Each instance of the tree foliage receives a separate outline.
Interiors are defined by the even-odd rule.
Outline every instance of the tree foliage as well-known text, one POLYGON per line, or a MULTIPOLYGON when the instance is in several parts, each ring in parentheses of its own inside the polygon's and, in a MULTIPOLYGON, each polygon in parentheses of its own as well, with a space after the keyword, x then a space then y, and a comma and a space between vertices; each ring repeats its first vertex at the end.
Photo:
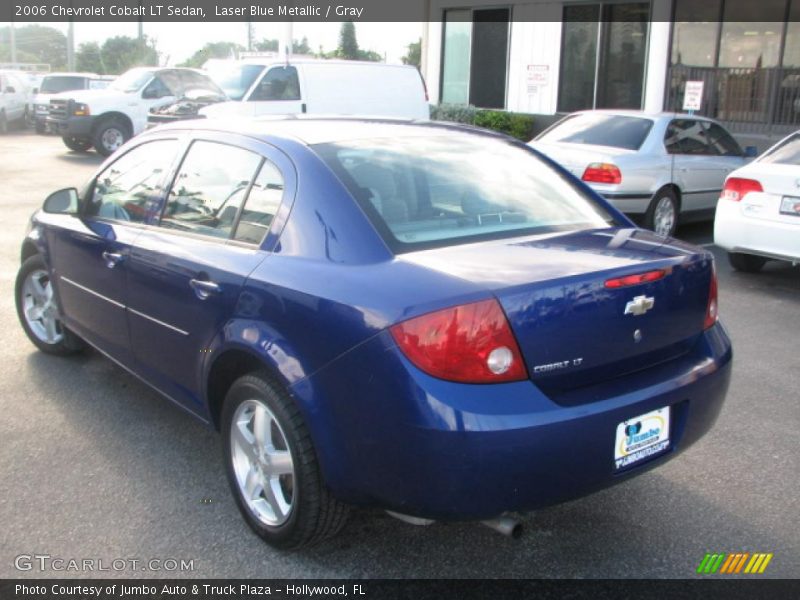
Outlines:
MULTIPOLYGON (((279 52, 279 41, 276 39, 269 39, 265 38, 254 44, 254 50, 261 52, 279 52)), ((295 54, 313 55, 314 53, 309 44, 307 37, 303 36, 302 40, 293 39, 292 53, 295 54)))
POLYGON ((185 67, 202 68, 206 61, 213 58, 224 59, 238 57, 238 54, 245 49, 242 45, 232 42, 220 41, 222 42, 210 42, 205 44, 202 48, 198 50, 188 59, 180 65, 185 67))
MULTIPOLYGON (((17 62, 42 63, 50 64, 52 71, 65 70, 67 61, 67 42, 65 34, 52 27, 33 24, 15 28, 15 37, 17 52, 17 62)), ((11 59, 10 26, 0 28, 0 61, 8 63, 11 59)))
POLYGON ((80 44, 75 52, 75 68, 82 73, 93 73, 104 74, 106 71, 103 65, 103 57, 100 49, 100 45, 96 42, 85 42, 80 44))
POLYGON ((113 74, 120 74, 133 67, 140 66, 158 66, 158 54, 155 41, 145 35, 141 43, 138 39, 126 36, 116 36, 106 40, 101 47, 101 63, 104 68, 104 73, 113 74))
POLYGON ((418 69, 421 65, 421 39, 417 41, 409 44, 408 43, 406 55, 401 58, 403 64, 416 66, 418 69))
POLYGON ((320 52, 320 56, 324 58, 337 58, 349 60, 357 60, 379 62, 383 61, 384 57, 380 53, 370 50, 361 50, 357 41, 355 26, 353 22, 348 21, 342 23, 340 30, 339 41, 338 47, 333 51, 329 53, 324 53, 320 52))

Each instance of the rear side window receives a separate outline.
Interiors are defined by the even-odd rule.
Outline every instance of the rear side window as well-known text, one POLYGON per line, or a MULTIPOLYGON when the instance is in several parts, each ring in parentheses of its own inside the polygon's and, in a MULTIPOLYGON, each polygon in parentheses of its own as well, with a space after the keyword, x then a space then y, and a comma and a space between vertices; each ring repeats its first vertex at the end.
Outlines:
POLYGON ((279 101, 300 100, 300 87, 296 68, 292 66, 282 66, 280 67, 272 67, 261 80, 258 85, 249 98, 250 101, 279 101))
POLYGON ((445 135, 417 136, 350 141, 315 145, 315 149, 346 186, 393 251, 398 252, 490 239, 504 238, 537 233, 607 227, 613 220, 605 210, 576 186, 570 178, 561 174, 523 147, 490 137, 449 132, 445 135))
POLYGON ((230 238, 241 206, 261 161, 260 155, 238 147, 207 141, 196 141, 191 146, 180 168, 169 193, 164 213, 160 222, 161 227, 221 238, 230 238))
POLYGON ((246 243, 260 244, 270 227, 273 219, 277 212, 283 196, 284 180, 279 170, 270 161, 265 160, 255 181, 251 187, 234 233, 233 239, 246 243))
POLYGON ((597 113, 583 113, 569 116, 541 134, 536 140, 548 143, 556 142, 606 146, 632 150, 638 150, 644 142, 652 127, 653 123, 650 119, 597 113))
POLYGON ((95 180, 91 195, 84 209, 84 215, 109 219, 139 223, 144 222, 156 205, 163 191, 162 185, 165 172, 170 167, 179 144, 174 140, 158 140, 140 145, 123 155, 101 172, 95 180))
POLYGON ((769 151, 757 160, 760 162, 800 166, 800 134, 794 134, 769 151))
POLYGON ((705 122, 704 124, 707 130, 707 137, 708 143, 713 153, 725 156, 743 156, 742 149, 733 137, 724 129, 719 125, 715 123, 705 122))
POLYGON ((688 119, 674 119, 669 125, 666 132, 664 142, 665 147, 668 153, 673 154, 692 154, 707 155, 712 153, 707 142, 707 132, 699 121, 688 119))

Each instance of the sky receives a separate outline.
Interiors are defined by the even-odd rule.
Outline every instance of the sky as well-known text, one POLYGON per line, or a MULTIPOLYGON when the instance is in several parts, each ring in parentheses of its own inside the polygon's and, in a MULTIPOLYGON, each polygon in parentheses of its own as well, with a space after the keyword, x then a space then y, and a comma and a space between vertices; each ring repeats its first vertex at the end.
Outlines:
MULTIPOLYGON (((247 23, 192 22, 176 23, 144 23, 144 34, 157 39, 157 47, 163 58, 169 56, 169 64, 176 64, 184 61, 207 42, 230 41, 247 46, 247 23)), ((419 39, 422 34, 422 24, 418 22, 412 23, 387 23, 364 22, 355 24, 359 48, 375 51, 386 56, 387 62, 398 63, 407 50, 408 44, 419 39)), ((75 48, 81 43, 91 41, 102 42, 109 37, 124 35, 136 37, 138 29, 138 22, 76 22, 74 28, 75 48)), ((298 40, 306 36, 312 48, 318 50, 320 43, 326 52, 336 48, 341 22, 299 23, 295 22, 293 26, 293 37, 298 40)), ((284 23, 264 22, 254 22, 254 40, 265 38, 279 39, 285 28, 284 23)), ((67 32, 67 23, 41 23, 67 32)), ((28 24, 19 22, 15 26, 20 27, 28 24)))

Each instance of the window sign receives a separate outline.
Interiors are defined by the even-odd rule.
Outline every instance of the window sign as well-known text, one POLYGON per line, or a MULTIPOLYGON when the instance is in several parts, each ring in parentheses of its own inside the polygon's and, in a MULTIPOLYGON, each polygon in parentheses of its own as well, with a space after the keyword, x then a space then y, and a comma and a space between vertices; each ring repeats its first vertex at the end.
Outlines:
POLYGON ((704 81, 687 81, 685 87, 683 110, 688 111, 695 111, 701 109, 704 85, 704 81))

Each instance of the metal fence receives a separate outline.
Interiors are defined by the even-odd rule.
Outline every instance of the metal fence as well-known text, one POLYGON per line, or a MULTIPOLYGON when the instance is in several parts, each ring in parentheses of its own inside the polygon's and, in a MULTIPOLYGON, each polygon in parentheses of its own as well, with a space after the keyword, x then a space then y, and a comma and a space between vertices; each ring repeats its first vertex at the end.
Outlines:
POLYGON ((666 110, 682 110, 685 81, 704 81, 702 108, 699 113, 722 121, 732 132, 745 134, 784 135, 800 128, 800 69, 779 68, 750 68, 690 67, 675 64, 669 68, 666 110))

